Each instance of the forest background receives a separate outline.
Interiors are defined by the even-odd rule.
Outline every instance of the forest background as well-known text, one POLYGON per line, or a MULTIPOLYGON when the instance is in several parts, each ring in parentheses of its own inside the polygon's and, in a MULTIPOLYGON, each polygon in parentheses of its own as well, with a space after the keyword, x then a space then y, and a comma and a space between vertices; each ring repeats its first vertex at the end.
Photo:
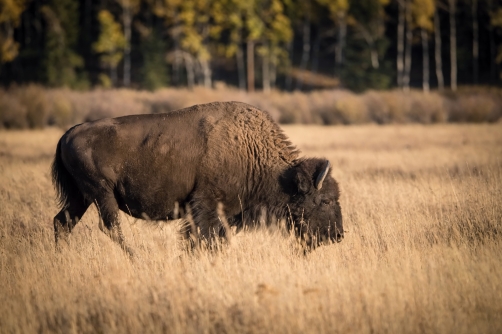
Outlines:
MULTIPOLYGON (((78 110, 84 101, 95 98, 96 89, 125 88, 153 91, 163 88, 185 88, 228 89, 222 95, 228 98, 241 92, 310 92, 321 89, 337 92, 335 97, 321 103, 319 97, 305 96, 300 102, 290 96, 277 98, 243 95, 240 99, 268 109, 283 123, 300 122, 304 123, 347 124, 370 121, 379 123, 411 121, 425 122, 448 121, 497 121, 500 117, 501 94, 497 87, 501 84, 502 38, 502 11, 501 0, 310 0, 306 1, 266 0, 0 0, 0 83, 5 87, 0 96, 0 115, 3 127, 38 127, 47 123, 70 123, 106 116, 118 116, 101 105, 82 111, 78 110), (54 89, 42 92, 41 87, 27 89, 25 85, 33 83, 51 88, 67 88, 88 94, 60 92, 54 102, 54 89), (354 98, 353 93, 394 89, 392 95, 373 94, 368 98, 354 98), (428 93, 432 89, 432 97, 401 96, 414 88, 428 93), (30 120, 30 107, 25 100, 38 101, 37 112, 36 120, 30 120), (290 106, 298 106, 299 110, 292 113, 290 106)), ((163 97, 142 95, 131 98, 128 104, 139 102, 140 106, 130 112, 157 112, 190 105, 180 91, 165 93, 163 97)), ((222 97, 216 94, 194 102, 208 102, 222 97)), ((114 96, 106 94, 110 99, 121 100, 123 96, 114 96)))
POLYGON ((502 8, 497 0, 361 0, 313 0, 303 1, 281 0, 104 0, 2 0, 0 4, 1 80, 3 84, 36 82, 52 86, 68 86, 74 88, 86 88, 97 85, 154 89, 165 86, 184 86, 203 85, 210 88, 217 80, 252 91, 256 87, 267 91, 274 87, 289 90, 341 86, 358 91, 370 88, 381 89, 393 87, 444 87, 445 83, 454 90, 458 84, 500 84, 500 56, 498 48, 502 42, 502 8))

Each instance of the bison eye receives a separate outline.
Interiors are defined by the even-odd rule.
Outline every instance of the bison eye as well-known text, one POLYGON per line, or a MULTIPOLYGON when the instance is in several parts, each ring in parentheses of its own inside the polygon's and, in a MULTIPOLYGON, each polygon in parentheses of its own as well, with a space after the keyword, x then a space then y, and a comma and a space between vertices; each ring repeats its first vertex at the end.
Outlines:
POLYGON ((333 202, 332 201, 328 199, 325 199, 320 202, 324 205, 329 205, 333 202))

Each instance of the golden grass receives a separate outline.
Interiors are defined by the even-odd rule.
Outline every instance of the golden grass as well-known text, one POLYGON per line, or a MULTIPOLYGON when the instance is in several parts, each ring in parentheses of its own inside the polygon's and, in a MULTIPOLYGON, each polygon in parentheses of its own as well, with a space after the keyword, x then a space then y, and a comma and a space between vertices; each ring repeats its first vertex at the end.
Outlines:
POLYGON ((187 254, 178 246, 174 225, 149 224, 121 215, 126 237, 138 256, 131 262, 120 248, 99 231, 96 210, 92 207, 74 230, 69 242, 59 253, 54 250, 52 219, 57 212, 49 170, 56 142, 62 133, 58 130, 26 132, 0 132, 0 333, 54 332, 63 333, 99 332, 136 333, 150 332, 203 333, 247 332, 330 333, 365 333, 369 332, 416 333, 428 332, 451 333, 501 333, 502 327, 502 125, 385 126, 321 127, 291 126, 284 129, 306 156, 327 156, 334 166, 333 174, 341 185, 345 229, 349 230, 341 244, 322 247, 304 257, 295 250, 294 243, 277 230, 246 232, 234 238, 232 245, 217 253, 187 254))

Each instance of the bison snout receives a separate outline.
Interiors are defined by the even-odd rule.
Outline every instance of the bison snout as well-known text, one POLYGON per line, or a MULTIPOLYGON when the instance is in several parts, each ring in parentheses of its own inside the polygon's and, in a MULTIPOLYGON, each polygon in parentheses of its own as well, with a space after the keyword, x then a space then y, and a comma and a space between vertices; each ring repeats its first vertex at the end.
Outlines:
POLYGON ((342 241, 344 237, 344 233, 342 232, 338 232, 336 235, 336 242, 338 242, 338 243, 342 241))
POLYGON ((331 237, 332 242, 337 242, 337 243, 341 242, 344 238, 344 233, 343 229, 339 229, 337 228, 331 237))

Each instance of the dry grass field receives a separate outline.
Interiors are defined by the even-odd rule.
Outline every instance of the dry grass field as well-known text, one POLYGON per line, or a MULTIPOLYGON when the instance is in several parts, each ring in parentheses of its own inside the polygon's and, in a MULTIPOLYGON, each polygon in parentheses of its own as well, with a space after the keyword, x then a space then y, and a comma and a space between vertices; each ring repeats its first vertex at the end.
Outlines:
POLYGON ((293 240, 277 229, 244 232, 232 239, 232 244, 218 252, 186 253, 179 244, 174 224, 151 224, 121 215, 126 237, 138 256, 131 262, 120 248, 99 231, 96 210, 92 206, 59 253, 54 250, 52 219, 57 212, 49 171, 56 143, 62 132, 54 129, 26 132, 0 132, 0 333, 151 333, 470 333, 502 333, 502 127, 501 123, 489 125, 391 125, 382 127, 371 125, 344 127, 290 126, 284 129, 305 155, 328 157, 334 166, 333 175, 339 182, 342 190, 341 203, 347 232, 343 243, 322 247, 307 255, 297 251, 293 240))

